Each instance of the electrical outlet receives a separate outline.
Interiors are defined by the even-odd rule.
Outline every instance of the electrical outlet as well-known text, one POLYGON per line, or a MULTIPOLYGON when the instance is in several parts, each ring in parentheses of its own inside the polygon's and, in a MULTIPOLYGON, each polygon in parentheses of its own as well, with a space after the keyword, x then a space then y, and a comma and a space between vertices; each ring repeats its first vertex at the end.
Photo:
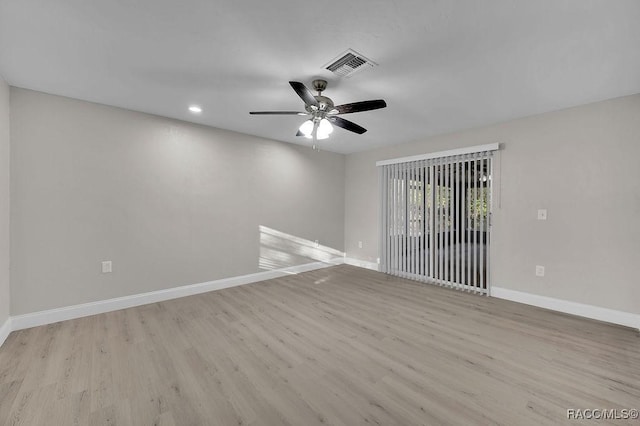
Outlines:
POLYGON ((358 243, 358 248, 362 249, 363 247, 363 243, 364 242, 360 241, 358 243))
POLYGON ((535 272, 536 276, 543 277, 545 274, 545 267, 540 265, 536 265, 535 272))
POLYGON ((102 261, 102 273, 111 273, 112 271, 112 261, 102 261))
POLYGON ((538 209, 537 215, 537 219, 540 220, 547 220, 547 210, 545 209, 538 209))

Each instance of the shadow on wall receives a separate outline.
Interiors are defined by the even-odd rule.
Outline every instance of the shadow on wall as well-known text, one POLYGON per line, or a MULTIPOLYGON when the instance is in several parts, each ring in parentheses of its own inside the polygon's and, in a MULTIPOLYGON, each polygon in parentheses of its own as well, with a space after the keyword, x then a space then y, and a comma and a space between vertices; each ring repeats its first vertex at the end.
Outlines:
POLYGON ((289 234, 262 225, 259 226, 260 242, 259 270, 271 270, 280 269, 312 262, 328 262, 337 257, 343 257, 344 253, 333 248, 320 245, 315 242, 289 234))

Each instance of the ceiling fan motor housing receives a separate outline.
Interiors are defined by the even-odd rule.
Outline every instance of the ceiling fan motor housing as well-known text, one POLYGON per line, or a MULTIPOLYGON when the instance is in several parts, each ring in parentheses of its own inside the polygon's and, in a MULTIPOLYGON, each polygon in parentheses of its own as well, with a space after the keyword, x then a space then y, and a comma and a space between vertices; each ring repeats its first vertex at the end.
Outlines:
POLYGON ((325 118, 327 114, 336 114, 338 111, 334 108, 334 104, 332 100, 326 96, 322 96, 322 92, 326 89, 327 85, 327 80, 318 79, 313 80, 312 85, 319 94, 313 97, 316 99, 318 105, 306 105, 306 110, 313 115, 312 121, 319 121, 324 118, 325 118))
POLYGON ((318 96, 314 96, 317 101, 318 105, 308 105, 304 108, 315 117, 320 115, 320 118, 324 118, 328 114, 334 114, 338 112, 335 110, 333 101, 329 98, 321 95, 316 95, 318 96))

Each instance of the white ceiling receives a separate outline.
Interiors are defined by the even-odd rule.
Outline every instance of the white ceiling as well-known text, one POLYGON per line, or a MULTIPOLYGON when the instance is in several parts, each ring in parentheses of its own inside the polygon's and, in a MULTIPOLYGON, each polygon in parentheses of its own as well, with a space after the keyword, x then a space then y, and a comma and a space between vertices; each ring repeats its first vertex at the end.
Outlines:
POLYGON ((304 118, 296 116, 249 116, 251 110, 302 110, 302 102, 287 83, 295 79, 309 85, 315 76, 330 81, 325 94, 337 104, 380 98, 387 100, 388 108, 343 116, 370 130, 361 136, 338 129, 320 147, 336 152, 349 153, 591 102, 640 92, 640 1, 636 0, 428 0, 352 0, 315 2, 295 0, 135 0, 88 1, 84 0, 0 0, 0 74, 12 85, 136 110, 289 142, 308 144, 307 140, 293 136, 304 118), (350 47, 380 64, 346 79, 336 77, 321 67, 350 47), (186 106, 196 103, 205 109, 199 117, 188 112, 186 106))

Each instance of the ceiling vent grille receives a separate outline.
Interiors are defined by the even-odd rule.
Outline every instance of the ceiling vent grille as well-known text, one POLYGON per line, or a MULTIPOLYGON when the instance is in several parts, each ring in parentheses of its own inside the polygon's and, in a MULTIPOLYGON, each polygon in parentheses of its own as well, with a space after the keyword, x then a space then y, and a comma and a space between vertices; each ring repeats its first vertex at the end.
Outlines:
POLYGON ((360 71, 377 65, 377 64, 351 49, 349 49, 328 64, 324 66, 324 68, 342 77, 349 77, 355 73, 360 71))

